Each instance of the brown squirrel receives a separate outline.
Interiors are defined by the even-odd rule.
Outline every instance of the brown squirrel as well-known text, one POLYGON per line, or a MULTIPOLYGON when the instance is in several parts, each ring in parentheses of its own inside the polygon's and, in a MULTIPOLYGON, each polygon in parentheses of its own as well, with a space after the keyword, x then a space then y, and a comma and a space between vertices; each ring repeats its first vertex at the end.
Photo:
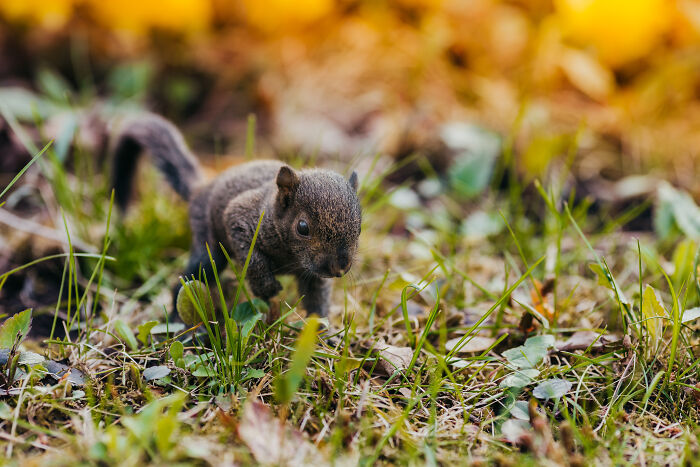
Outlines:
MULTIPOLYGON (((157 115, 147 114, 128 119, 116 137, 113 164, 113 185, 118 206, 124 211, 129 203, 137 160, 143 149, 149 153, 155 165, 178 194, 189 203, 189 217, 192 233, 191 255, 184 274, 185 278, 197 277, 200 269, 211 279, 213 270, 206 248, 208 244, 218 271, 226 265, 226 259, 218 244, 222 244, 233 260, 242 266, 247 257, 260 216, 264 210, 264 215, 247 271, 247 279, 254 295, 268 301, 283 289, 275 276, 279 274, 295 275, 304 308, 310 313, 326 316, 330 305, 330 277, 340 277, 350 269, 356 252, 361 228, 361 207, 357 196, 358 178, 354 171, 347 180, 336 172, 322 169, 308 169, 296 171, 282 162, 271 160, 255 161, 232 167, 209 182, 204 182, 198 161, 188 148, 180 132, 172 123, 157 115)), ((181 286, 179 282, 174 289, 174 301, 181 286)))

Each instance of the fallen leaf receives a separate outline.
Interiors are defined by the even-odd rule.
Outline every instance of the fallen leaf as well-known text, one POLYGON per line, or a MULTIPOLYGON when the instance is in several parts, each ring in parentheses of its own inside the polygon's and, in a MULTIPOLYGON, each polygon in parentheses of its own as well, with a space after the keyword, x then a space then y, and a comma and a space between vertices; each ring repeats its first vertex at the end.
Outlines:
POLYGON ((377 365, 378 369, 382 370, 384 374, 391 375, 398 371, 405 371, 408 367, 413 357, 413 350, 408 347, 401 347, 385 344, 377 345, 377 350, 380 358, 381 358, 377 365))
POLYGON ((699 318, 700 318, 700 307, 698 307, 694 308, 688 309, 684 311, 682 317, 682 321, 683 323, 687 323, 695 320, 699 318))
POLYGON ((46 359, 42 355, 28 351, 24 351, 26 352, 21 352, 18 360, 18 364, 33 366, 44 361, 46 359))
POLYGON ((508 442, 512 444, 520 444, 523 438, 533 431, 528 421, 517 419, 508 419, 501 427, 501 433, 508 442))
POLYGON ((155 366, 147 368, 143 371, 143 376, 146 381, 149 381, 163 378, 169 374, 171 370, 165 366, 155 366))
POLYGON ((238 426, 238 434, 249 449, 258 463, 268 465, 304 466, 308 465, 321 466, 329 464, 317 447, 306 439, 303 434, 275 417, 269 407, 261 402, 254 400, 249 400, 245 406, 242 418, 238 426))
POLYGON ((169 324, 162 323, 155 326, 150 330, 151 335, 166 334, 168 333, 173 334, 177 334, 185 329, 185 323, 173 322, 175 323, 167 323, 169 324))
POLYGON ((601 101, 605 100, 613 92, 615 79, 613 73, 588 53, 574 49, 566 49, 562 54, 560 63, 561 67, 569 81, 578 89, 585 94, 594 99, 601 101))
POLYGON ((547 298, 547 292, 540 281, 534 278, 534 283, 535 287, 532 288, 530 292, 533 307, 549 322, 553 321, 554 317, 554 311, 547 298))
MULTIPOLYGON (((492 346, 495 341, 495 338, 484 336, 480 336, 476 335, 465 339, 461 346, 456 350, 454 352, 459 354, 483 352, 492 346)), ((457 337, 447 341, 445 345, 446 351, 453 351, 463 337, 457 337)))
POLYGON ((55 380, 59 381, 65 377, 69 382, 75 386, 83 386, 85 383, 85 376, 80 370, 73 368, 61 363, 50 360, 46 360, 41 364, 46 368, 48 375, 55 380))
POLYGON ((576 331, 570 338, 565 341, 560 341, 555 344, 556 350, 569 352, 577 350, 587 350, 589 347, 597 349, 601 348, 608 340, 605 336, 593 331, 576 331))
POLYGON ((554 378, 545 381, 537 385, 533 391, 533 396, 539 399, 543 399, 547 400, 552 399, 559 399, 571 389, 572 383, 564 379, 554 378))

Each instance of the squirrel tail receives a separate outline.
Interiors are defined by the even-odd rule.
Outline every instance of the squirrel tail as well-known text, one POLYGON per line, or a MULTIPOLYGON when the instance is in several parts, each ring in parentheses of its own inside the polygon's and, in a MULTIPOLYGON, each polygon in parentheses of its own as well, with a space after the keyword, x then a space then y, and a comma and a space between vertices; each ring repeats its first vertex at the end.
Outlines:
POLYGON ((116 137, 113 159, 112 185, 115 191, 115 199, 120 209, 125 210, 131 198, 132 187, 138 159, 143 149, 149 154, 155 166, 165 177, 175 191, 185 200, 189 201, 195 187, 201 182, 202 178, 200 166, 196 158, 188 148, 180 131, 169 121, 154 114, 145 114, 128 120, 116 137))

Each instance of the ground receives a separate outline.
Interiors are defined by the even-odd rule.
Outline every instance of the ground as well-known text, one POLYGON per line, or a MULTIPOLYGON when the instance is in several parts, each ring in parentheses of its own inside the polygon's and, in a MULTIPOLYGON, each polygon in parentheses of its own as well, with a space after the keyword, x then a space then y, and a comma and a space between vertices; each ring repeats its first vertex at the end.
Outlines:
MULTIPOLYGON (((106 171, 89 152, 77 152, 69 167, 56 163, 56 151, 51 146, 15 185, 36 193, 62 221, 53 240, 31 229, 20 236, 13 228, 4 228, 12 260, 0 277, 6 320, 0 338, 4 348, 23 338, 32 313, 33 329, 15 350, 5 354, 0 419, 2 446, 11 463, 40 465, 178 463, 207 464, 442 464, 554 465, 693 464, 698 453, 698 365, 694 319, 698 314, 697 247, 689 230, 697 215, 692 199, 660 182, 653 213, 657 230, 630 230, 630 220, 651 215, 647 204, 618 212, 577 196, 561 176, 567 166, 529 184, 512 176, 499 158, 490 184, 475 196, 453 182, 460 172, 396 184, 386 182, 399 165, 378 155, 363 166, 360 191, 364 213, 360 252, 351 272, 334 283, 333 308, 328 320, 305 317, 291 279, 283 279, 284 291, 268 304, 249 297, 240 264, 207 279, 211 296, 191 294, 201 312, 208 300, 220 312, 220 326, 210 322, 192 330, 168 319, 170 291, 187 259, 186 205, 168 190, 155 170, 142 166, 138 199, 126 214, 111 208, 106 171), (15 314, 27 296, 36 304, 29 313, 15 314)), ((298 157, 287 161, 300 168, 305 161, 298 157)))

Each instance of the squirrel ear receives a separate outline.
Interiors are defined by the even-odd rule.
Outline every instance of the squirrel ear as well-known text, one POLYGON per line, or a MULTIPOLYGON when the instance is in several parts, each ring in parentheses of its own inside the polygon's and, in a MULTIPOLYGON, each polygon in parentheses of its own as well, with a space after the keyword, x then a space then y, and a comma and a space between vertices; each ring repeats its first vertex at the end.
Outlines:
POLYGON ((350 185, 353 189, 356 193, 357 192, 358 186, 358 176, 356 171, 353 171, 348 180, 350 185))
POLYGON ((291 202, 294 193, 299 183, 299 177, 293 169, 285 165, 280 168, 276 180, 279 192, 278 199, 282 206, 286 208, 291 202))

